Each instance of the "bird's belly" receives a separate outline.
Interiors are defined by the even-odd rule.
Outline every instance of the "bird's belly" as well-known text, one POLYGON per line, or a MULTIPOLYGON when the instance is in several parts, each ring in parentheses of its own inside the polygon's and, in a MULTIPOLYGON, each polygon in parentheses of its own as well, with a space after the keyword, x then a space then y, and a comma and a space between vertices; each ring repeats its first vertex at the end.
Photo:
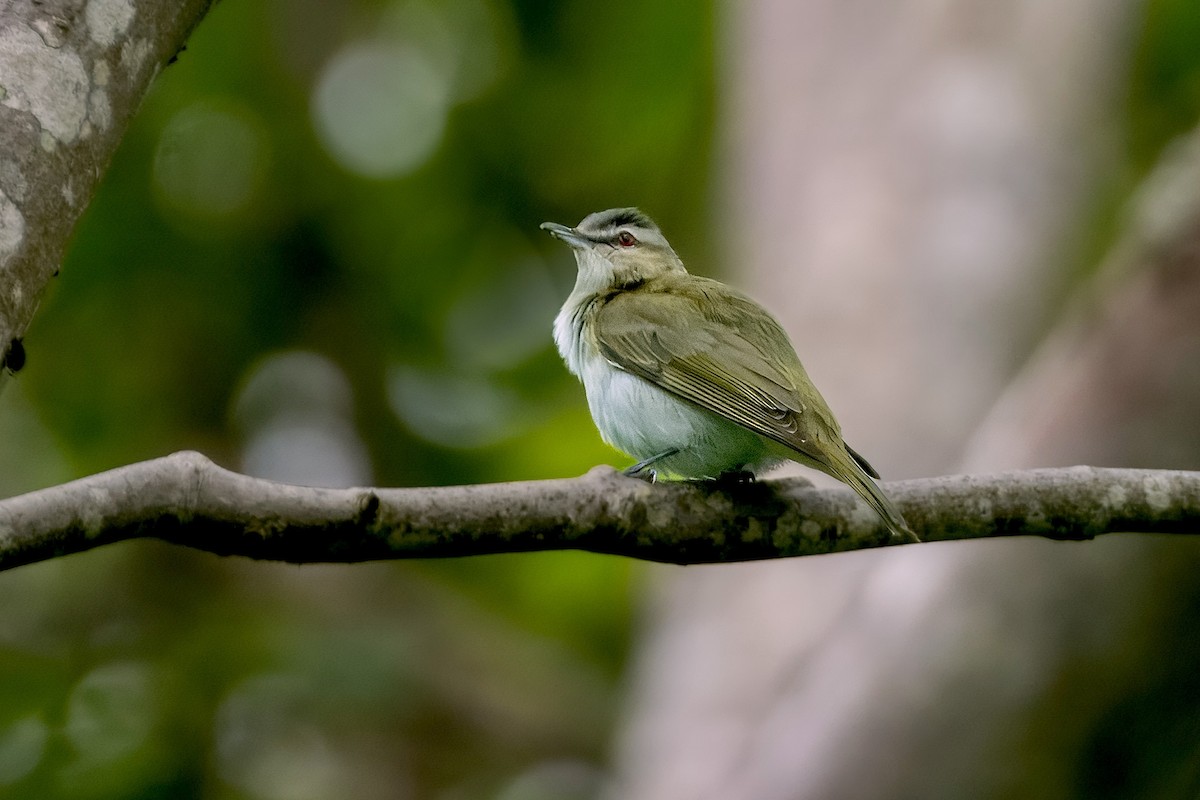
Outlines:
POLYGON ((763 437, 715 413, 679 398, 643 379, 600 360, 584 367, 582 377, 593 419, 605 442, 639 460, 649 459, 675 449, 679 452, 655 462, 652 468, 662 473, 687 478, 714 478, 727 471, 760 468, 780 460, 770 456, 768 445, 763 437))

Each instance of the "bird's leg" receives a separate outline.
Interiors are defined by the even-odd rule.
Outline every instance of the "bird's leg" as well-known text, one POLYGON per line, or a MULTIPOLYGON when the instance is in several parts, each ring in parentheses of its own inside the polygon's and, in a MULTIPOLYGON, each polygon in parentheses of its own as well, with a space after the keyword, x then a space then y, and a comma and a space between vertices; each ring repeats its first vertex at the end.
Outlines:
POLYGON ((661 460, 674 455, 680 452, 680 448, 673 448, 643 460, 622 471, 625 476, 645 478, 648 471, 650 481, 655 482, 657 474, 656 471, 648 469, 653 465, 661 460))

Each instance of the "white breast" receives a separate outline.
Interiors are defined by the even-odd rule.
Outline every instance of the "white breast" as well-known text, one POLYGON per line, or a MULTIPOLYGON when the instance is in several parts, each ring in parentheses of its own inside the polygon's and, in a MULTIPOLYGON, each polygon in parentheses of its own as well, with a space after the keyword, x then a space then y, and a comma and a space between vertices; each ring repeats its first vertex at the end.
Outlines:
POLYGON ((579 377, 584 386, 592 417, 603 439, 610 445, 640 461, 674 450, 679 452, 654 464, 659 473, 689 478, 715 478, 724 472, 744 469, 759 470, 780 462, 764 438, 723 417, 680 398, 659 387, 608 362, 589 342, 582 329, 593 297, 577 299, 574 293, 555 320, 554 335, 558 349, 571 372, 579 377))

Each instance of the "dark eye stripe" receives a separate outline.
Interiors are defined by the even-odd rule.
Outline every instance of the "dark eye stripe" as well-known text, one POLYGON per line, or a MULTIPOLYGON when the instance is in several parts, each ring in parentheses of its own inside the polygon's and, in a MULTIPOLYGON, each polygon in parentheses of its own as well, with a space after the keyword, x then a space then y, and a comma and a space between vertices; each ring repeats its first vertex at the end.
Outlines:
POLYGON ((611 227, 621 227, 626 225, 644 227, 648 227, 650 221, 648 217, 633 207, 628 209, 618 209, 611 218, 602 221, 611 227))

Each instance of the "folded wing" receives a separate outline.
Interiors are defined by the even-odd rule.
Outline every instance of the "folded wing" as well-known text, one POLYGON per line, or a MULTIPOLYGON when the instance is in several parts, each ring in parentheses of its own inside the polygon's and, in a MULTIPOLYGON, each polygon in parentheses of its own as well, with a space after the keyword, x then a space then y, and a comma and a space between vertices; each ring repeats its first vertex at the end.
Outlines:
POLYGON ((713 281, 686 275, 685 280, 660 286, 650 285, 615 294, 596 309, 593 327, 600 351, 611 363, 777 442, 822 465, 830 466, 829 447, 842 448, 841 432, 828 407, 812 385, 782 329, 762 308, 749 299, 720 286, 720 302, 712 302, 713 281))

